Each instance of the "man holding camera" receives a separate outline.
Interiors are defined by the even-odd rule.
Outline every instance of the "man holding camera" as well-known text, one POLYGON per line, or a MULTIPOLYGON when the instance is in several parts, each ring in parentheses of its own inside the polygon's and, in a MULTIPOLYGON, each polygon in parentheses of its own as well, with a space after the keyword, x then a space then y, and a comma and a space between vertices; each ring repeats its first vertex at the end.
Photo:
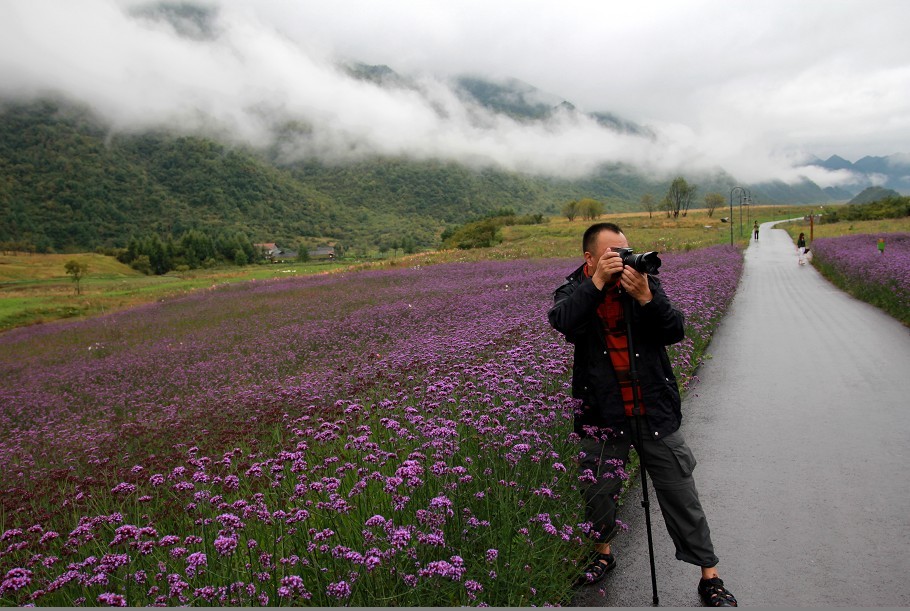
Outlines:
POLYGON ((696 462, 680 431, 682 401, 665 346, 681 341, 684 337, 683 314, 673 307, 654 274, 660 263, 655 253, 648 253, 652 265, 642 264, 642 255, 629 255, 627 238, 614 223, 596 223, 587 229, 583 238, 584 263, 554 292, 554 305, 548 313, 549 323, 574 345, 572 393, 581 403, 575 414, 574 429, 581 439, 580 467, 585 484, 586 520, 593 526, 590 534, 596 545, 580 585, 600 582, 616 564, 610 543, 617 533, 616 502, 623 481, 618 472, 627 465, 630 447, 634 445, 651 480, 669 533, 675 545, 677 558, 702 568, 698 592, 705 606, 737 606, 736 598, 724 587, 716 568, 718 562, 692 475, 696 462))

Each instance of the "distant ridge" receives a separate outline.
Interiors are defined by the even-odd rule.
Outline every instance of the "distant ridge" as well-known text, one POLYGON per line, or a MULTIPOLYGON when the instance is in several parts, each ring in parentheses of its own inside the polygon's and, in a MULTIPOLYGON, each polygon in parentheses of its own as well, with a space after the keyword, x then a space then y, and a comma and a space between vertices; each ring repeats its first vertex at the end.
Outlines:
POLYGON ((887 189, 882 187, 868 187, 847 203, 850 204, 864 204, 886 200, 893 197, 900 197, 899 193, 891 189, 887 189))
POLYGON ((893 190, 903 195, 910 195, 910 155, 904 154, 895 154, 887 156, 867 156, 860 159, 855 162, 851 162, 839 156, 833 155, 825 160, 815 159, 808 165, 813 165, 834 171, 847 171, 853 176, 852 195, 856 194, 867 187, 880 187, 893 190))

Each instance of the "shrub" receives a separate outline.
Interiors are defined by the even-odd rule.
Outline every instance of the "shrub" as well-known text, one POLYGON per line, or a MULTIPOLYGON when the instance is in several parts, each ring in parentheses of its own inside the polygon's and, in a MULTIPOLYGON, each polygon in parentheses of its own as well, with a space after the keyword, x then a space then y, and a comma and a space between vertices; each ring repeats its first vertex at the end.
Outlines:
POLYGON ((153 272, 150 260, 147 255, 139 255, 129 263, 130 267, 146 275, 151 275, 153 272))

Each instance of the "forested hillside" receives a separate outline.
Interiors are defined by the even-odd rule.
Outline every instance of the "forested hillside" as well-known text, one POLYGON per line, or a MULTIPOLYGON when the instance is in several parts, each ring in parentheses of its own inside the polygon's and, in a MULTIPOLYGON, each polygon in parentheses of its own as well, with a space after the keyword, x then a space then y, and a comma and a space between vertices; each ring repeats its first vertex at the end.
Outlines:
MULTIPOLYGON (((291 166, 278 164, 276 154, 231 146, 204 137, 159 132, 136 134, 117 133, 85 108, 58 101, 46 100, 27 104, 0 103, 0 242, 43 251, 67 252, 126 246, 130 238, 150 235, 179 237, 189 230, 242 232, 254 242, 274 242, 293 248, 302 243, 334 242, 345 248, 397 247, 404 240, 419 247, 435 247, 444 230, 507 207, 519 214, 558 214, 565 202, 590 197, 602 202, 606 212, 635 210, 646 192, 660 201, 670 181, 650 180, 625 167, 605 167, 598 175, 576 180, 524 175, 491 169, 475 169, 450 162, 385 158, 331 166, 314 159, 291 166)), ((712 181, 692 180, 699 186, 699 199, 710 190, 728 191, 733 181, 721 175, 712 181)))
POLYGON ((475 170, 446 162, 379 159, 352 165, 332 166, 315 162, 284 168, 269 162, 267 153, 229 147, 207 138, 159 133, 136 135, 110 135, 107 128, 87 110, 48 101, 23 106, 7 104, 0 114, 0 242, 28 243, 40 250, 71 251, 106 246, 125 246, 131 236, 149 233, 178 236, 189 229, 244 231, 255 241, 296 245, 301 239, 338 241, 346 246, 392 244, 406 237, 421 246, 435 246, 443 229, 505 207, 521 212, 556 212, 564 200, 577 192, 569 185, 490 170, 475 170))
MULTIPOLYGON (((25 107, 9 106, 0 117, 0 240, 31 242, 40 249, 77 250, 100 246, 124 246, 131 236, 150 232, 177 235, 190 228, 221 228, 245 231, 255 237, 306 235, 329 229, 333 224, 331 199, 290 178, 287 173, 266 165, 252 155, 200 138, 154 134, 108 137, 103 127, 86 112, 46 102, 25 107)), ((333 227, 344 225, 342 218, 333 227)))

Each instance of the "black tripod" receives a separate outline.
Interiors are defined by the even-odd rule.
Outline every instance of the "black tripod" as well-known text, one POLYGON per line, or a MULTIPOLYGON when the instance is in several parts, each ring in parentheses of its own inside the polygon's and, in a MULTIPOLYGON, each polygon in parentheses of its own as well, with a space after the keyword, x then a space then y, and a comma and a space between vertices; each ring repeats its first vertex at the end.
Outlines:
POLYGON ((633 400, 633 415, 636 419, 636 437, 634 442, 640 463, 642 490, 642 506, 645 511, 646 528, 649 554, 653 601, 654 606, 659 606, 652 535, 650 509, 645 458, 643 448, 642 428, 645 424, 645 419, 642 415, 639 399, 640 386, 635 357, 632 327, 632 315, 633 305, 631 296, 621 289, 626 329, 632 394, 633 400))

